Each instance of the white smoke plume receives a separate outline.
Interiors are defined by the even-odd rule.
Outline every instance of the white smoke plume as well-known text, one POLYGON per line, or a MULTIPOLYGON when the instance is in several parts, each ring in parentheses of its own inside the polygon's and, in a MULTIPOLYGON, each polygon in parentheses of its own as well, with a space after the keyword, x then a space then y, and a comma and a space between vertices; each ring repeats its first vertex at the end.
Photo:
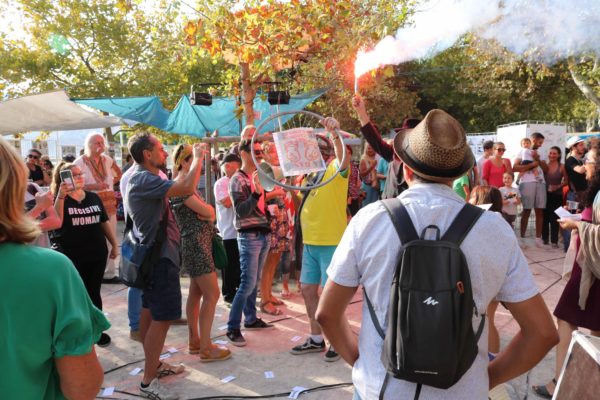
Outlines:
POLYGON ((359 76, 369 71, 385 65, 394 65, 413 60, 431 57, 453 45, 459 37, 471 31, 484 38, 497 40, 500 44, 516 54, 549 64, 570 56, 586 53, 600 54, 600 0, 428 0, 420 5, 412 20, 412 24, 397 31, 395 37, 387 36, 370 51, 359 52, 355 64, 355 75, 359 76))

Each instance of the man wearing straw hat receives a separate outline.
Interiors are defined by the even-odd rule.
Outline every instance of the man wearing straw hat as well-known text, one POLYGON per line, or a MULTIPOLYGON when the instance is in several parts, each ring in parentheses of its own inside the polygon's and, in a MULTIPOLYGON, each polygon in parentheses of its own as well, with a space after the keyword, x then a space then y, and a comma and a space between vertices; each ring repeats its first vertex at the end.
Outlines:
MULTIPOLYGON (((473 289, 473 298, 479 314, 483 314, 492 299, 503 301, 522 329, 494 361, 489 363, 487 353, 487 323, 478 343, 479 351, 474 362, 460 380, 446 390, 423 385, 420 395, 420 399, 487 399, 490 389, 531 369, 557 343, 557 333, 547 308, 534 283, 526 260, 510 227, 498 213, 485 212, 477 221, 462 243, 461 249, 466 258, 473 289)), ((389 216, 381 202, 376 202, 360 210, 348 226, 327 270, 330 279, 323 292, 317 313, 317 319, 327 336, 341 356, 353 367, 353 381, 355 388, 355 399, 366 399, 383 398, 413 398, 417 387, 415 383, 392 378, 382 390, 386 370, 381 360, 383 340, 379 335, 364 301, 361 329, 357 340, 344 314, 359 285, 363 286, 371 301, 379 324, 386 330, 391 284, 402 246, 389 216)), ((394 151, 403 162, 403 172, 409 188, 397 197, 405 207, 417 231, 421 232, 427 225, 435 225, 444 233, 464 205, 464 200, 452 191, 452 182, 473 167, 474 159, 462 127, 455 119, 442 110, 432 110, 414 129, 401 132, 394 140, 394 151)), ((478 327, 480 320, 479 315, 474 315, 473 326, 478 327)))

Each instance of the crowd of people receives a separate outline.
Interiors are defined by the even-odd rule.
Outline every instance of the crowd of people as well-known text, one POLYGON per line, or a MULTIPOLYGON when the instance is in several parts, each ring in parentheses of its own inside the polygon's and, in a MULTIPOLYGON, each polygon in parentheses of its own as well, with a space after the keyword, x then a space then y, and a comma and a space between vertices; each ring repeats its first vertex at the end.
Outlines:
POLYGON ((521 142, 522 147, 513 161, 503 157, 507 147, 501 142, 484 142, 482 157, 475 161, 460 123, 442 110, 433 110, 422 120, 406 119, 393 140, 385 141, 367 113, 364 100, 358 94, 352 101, 366 142, 358 159, 352 160, 353 148, 344 146, 336 132, 340 124, 332 117, 323 120, 326 133, 316 137, 326 170, 294 178, 274 177, 304 189, 265 188, 257 167, 266 162, 274 172, 281 168, 273 140, 251 140, 257 131, 251 124, 244 129, 240 142, 214 156, 211 171, 201 171, 210 148, 202 144, 178 144, 171 155, 173 169, 167 170, 168 155, 159 139, 148 133, 135 133, 128 141, 128 163, 123 172, 107 154, 103 135, 88 135, 82 156, 52 165, 42 164, 42 153, 32 148, 25 163, 8 143, 0 138, 0 257, 8 262, 0 270, 0 288, 9 298, 3 311, 14 326, 9 355, 17 356, 20 340, 31 333, 11 309, 29 312, 43 301, 47 314, 35 322, 47 336, 35 340, 44 350, 20 363, 9 388, 27 386, 33 397, 44 397, 43 393, 93 393, 102 381, 93 345, 110 346, 109 324, 102 312, 101 284, 118 282, 119 236, 117 229, 118 198, 122 198, 123 217, 138 241, 159 254, 152 262, 152 285, 144 288, 128 288, 128 315, 131 339, 142 342, 145 357, 140 393, 152 399, 177 399, 177 393, 158 382, 161 377, 184 373, 185 365, 172 365, 159 358, 169 329, 176 320, 188 324, 188 351, 204 363, 230 359, 232 351, 211 341, 210 333, 219 297, 230 307, 225 337, 235 346, 248 345, 242 330, 267 331, 275 325, 262 320, 257 313, 277 316, 293 293, 289 280, 295 277, 310 320, 306 340, 289 349, 293 356, 324 351, 324 360, 332 363, 341 357, 354 367, 355 399, 407 397, 416 391, 414 382, 388 378, 380 357, 384 341, 376 327, 385 329, 394 269, 403 247, 381 200, 401 202, 419 233, 434 225, 443 233, 466 203, 488 208, 461 244, 473 283, 476 314, 488 315, 477 356, 463 377, 447 391, 428 386, 417 389, 423 398, 487 398, 487 390, 534 367, 557 342, 557 375, 546 385, 533 387, 540 396, 551 396, 573 330, 583 326, 600 336, 600 289, 594 277, 599 276, 599 199, 598 148, 577 137, 569 137, 567 158, 563 164, 560 147, 543 148, 544 136, 537 132, 521 142), (521 249, 526 246, 513 232, 520 206, 520 238, 525 238, 532 208, 535 216, 535 245, 558 247, 560 229, 565 248, 573 251, 573 272, 554 314, 558 320, 558 332, 536 287, 521 249), (522 330, 502 352, 493 317, 500 303, 512 313, 522 330), (373 311, 364 303, 362 325, 358 339, 351 331, 344 311, 360 285, 372 301, 373 311), (213 247, 216 235, 221 236, 228 262, 221 272, 222 285, 219 289, 213 247), (559 220, 554 211, 568 202, 583 221, 559 220), (206 200, 199 188, 206 187, 208 173, 217 178, 212 189, 213 204, 206 200), (35 302, 18 290, 25 285, 33 285, 43 298, 35 302), (189 291, 182 319, 181 274, 189 278, 189 291), (36 268, 35 281, 19 267, 25 261, 36 268), (274 294, 272 285, 278 270, 282 278, 282 291, 274 294), (52 264, 60 282, 40 267, 52 264), (33 382, 49 382, 43 388, 33 382))

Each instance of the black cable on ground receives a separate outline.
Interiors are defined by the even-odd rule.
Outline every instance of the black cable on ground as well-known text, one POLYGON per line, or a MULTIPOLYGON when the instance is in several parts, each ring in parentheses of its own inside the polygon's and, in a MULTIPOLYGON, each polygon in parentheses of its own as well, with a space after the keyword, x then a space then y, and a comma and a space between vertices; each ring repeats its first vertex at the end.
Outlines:
MULTIPOLYGON (((264 399, 282 397, 289 397, 290 391, 274 394, 250 396, 244 396, 240 395, 236 396, 222 396, 224 395, 215 396, 192 398, 186 400, 228 400, 251 399, 264 399)), ((323 385, 307 389, 299 393, 299 397, 303 394, 316 392, 318 391, 334 389, 354 385, 351 383, 339 383, 337 384, 323 385)), ((141 398, 145 398, 145 396, 138 394, 120 390, 114 390, 114 393, 119 393, 141 398)), ((113 396, 109 397, 97 396, 96 399, 109 399, 118 400, 121 399, 113 396)))
MULTIPOLYGON (((290 391, 285 392, 265 395, 247 396, 238 395, 238 396, 215 396, 192 398, 186 400, 228 400, 251 399, 264 399, 282 397, 287 397, 290 395, 290 391)), ((310 393, 324 390, 328 390, 343 387, 352 386, 352 383, 346 382, 348 383, 342 383, 318 386, 313 388, 310 388, 299 393, 299 396, 306 393, 310 393)))

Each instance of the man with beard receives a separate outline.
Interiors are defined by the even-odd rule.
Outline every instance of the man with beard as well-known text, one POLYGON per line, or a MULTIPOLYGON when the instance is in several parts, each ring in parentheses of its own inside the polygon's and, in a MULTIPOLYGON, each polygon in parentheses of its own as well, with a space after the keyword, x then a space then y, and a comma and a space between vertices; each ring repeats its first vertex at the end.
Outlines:
POLYGON ((125 199, 125 207, 133 222, 133 232, 142 244, 153 245, 159 237, 159 243, 161 247, 159 260, 153 264, 153 276, 161 279, 154 279, 151 288, 143 290, 140 331, 145 357, 144 374, 140 387, 142 394, 148 398, 177 399, 177 395, 168 391, 158 383, 158 378, 182 373, 185 369, 183 364, 175 366, 159 360, 168 330, 172 322, 181 317, 181 293, 179 277, 180 263, 179 247, 180 243, 180 234, 168 201, 170 197, 183 196, 192 194, 198 182, 201 169, 201 151, 200 144, 195 144, 193 150, 193 159, 189 174, 181 181, 163 180, 159 175, 159 171, 165 167, 167 154, 159 140, 148 133, 138 133, 129 140, 128 147, 136 165, 127 185, 125 199))

